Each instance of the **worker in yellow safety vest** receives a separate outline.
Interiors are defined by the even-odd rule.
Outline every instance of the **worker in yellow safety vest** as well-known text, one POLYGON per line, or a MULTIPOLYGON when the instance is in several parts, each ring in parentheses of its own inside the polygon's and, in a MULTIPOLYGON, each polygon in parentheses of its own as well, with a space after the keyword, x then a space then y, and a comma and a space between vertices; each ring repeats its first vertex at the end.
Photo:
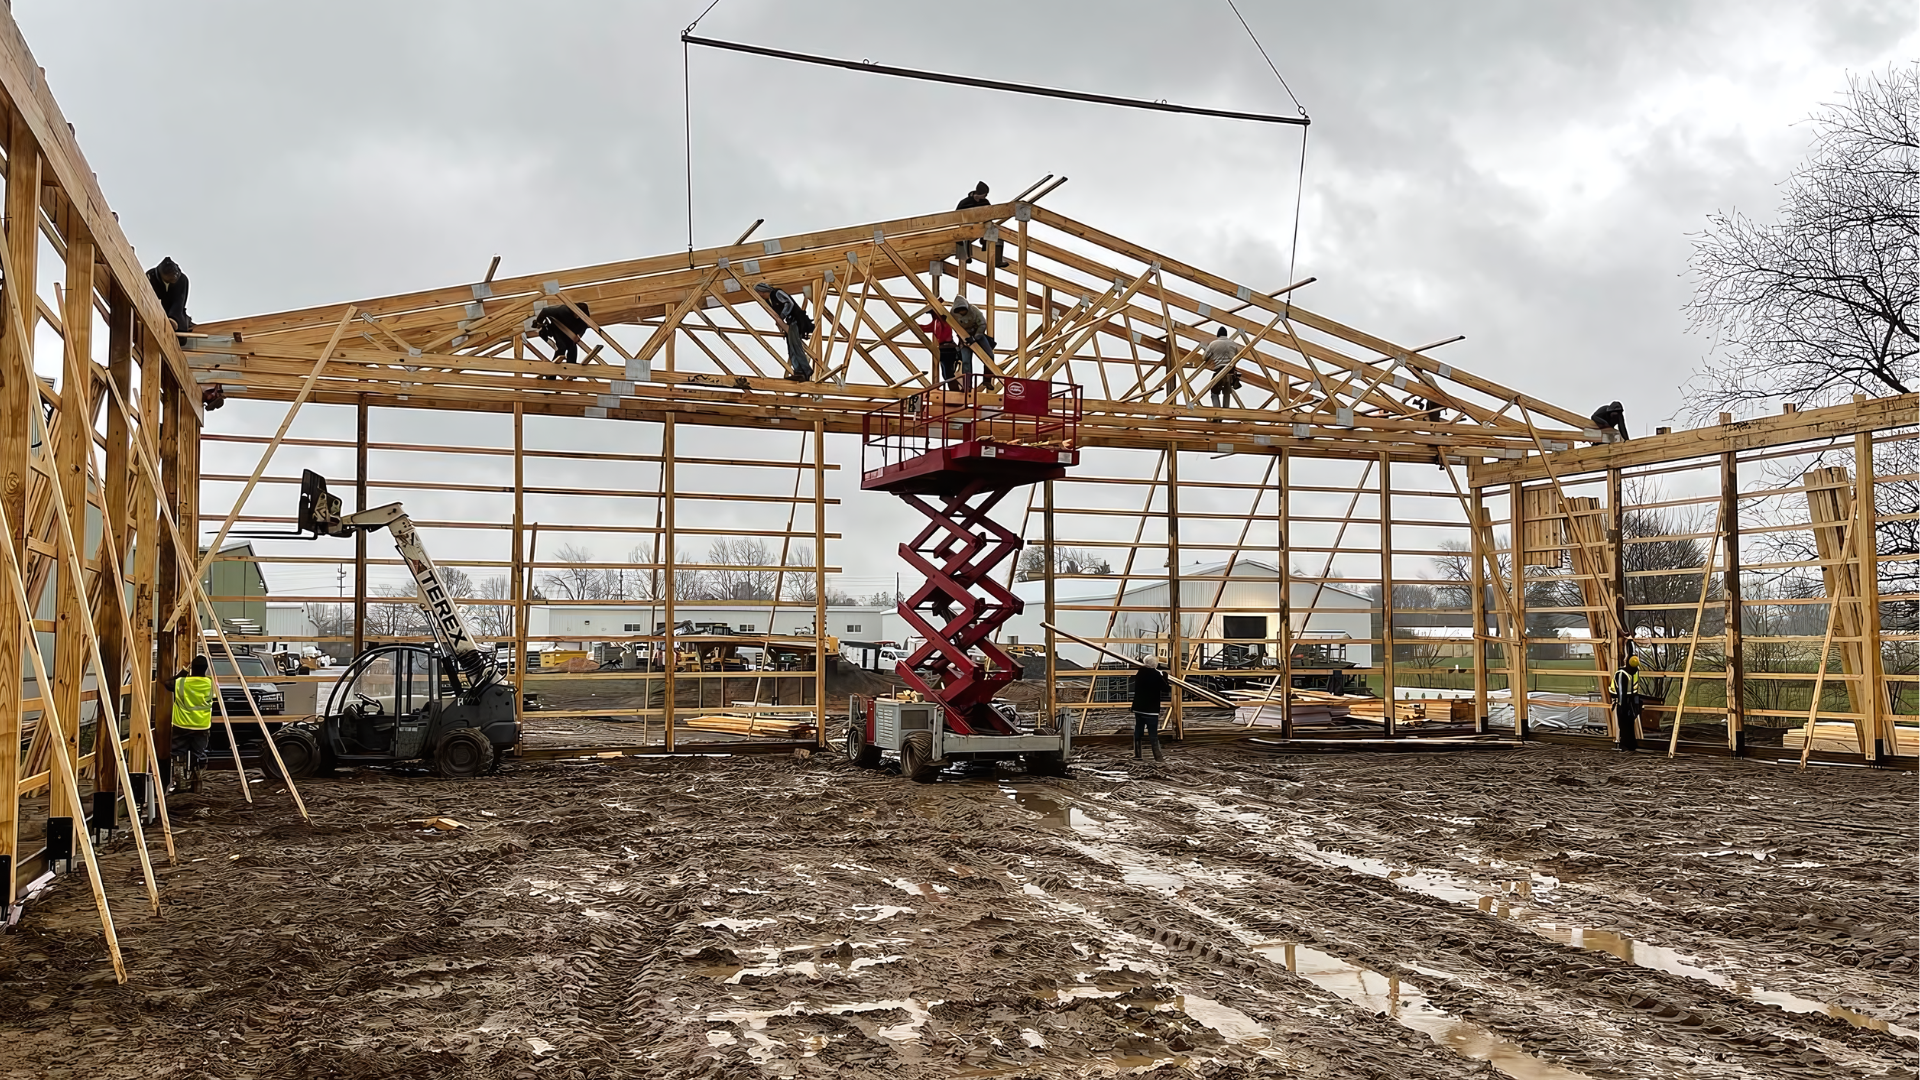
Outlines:
POLYGON ((1639 675, 1640 661, 1637 656, 1629 656, 1624 667, 1614 673, 1612 684, 1613 705, 1617 722, 1617 749, 1631 751, 1637 749, 1637 719, 1641 713, 1642 701, 1639 689, 1639 675))
POLYGON ((209 674, 209 661, 206 655, 196 655, 191 664, 191 674, 185 668, 168 680, 167 685, 173 696, 172 708, 171 755, 173 762, 184 762, 175 774, 173 791, 182 786, 195 793, 201 790, 202 773, 207 759, 213 708, 217 687, 209 674))

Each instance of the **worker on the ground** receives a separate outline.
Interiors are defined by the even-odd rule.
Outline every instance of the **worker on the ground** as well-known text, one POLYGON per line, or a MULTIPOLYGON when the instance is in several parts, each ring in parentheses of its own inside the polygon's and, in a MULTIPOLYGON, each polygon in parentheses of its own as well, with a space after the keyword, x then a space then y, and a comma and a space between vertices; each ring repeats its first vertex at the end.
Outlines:
POLYGON ((787 342, 789 371, 787 378, 792 381, 809 381, 812 376, 811 362, 806 349, 806 339, 814 329, 814 322, 801 305, 786 292, 762 281, 753 287, 770 309, 787 342))
POLYGON ((1597 410, 1590 416, 1595 427, 1603 431, 1616 431, 1621 441, 1630 438, 1624 423, 1624 410, 1621 402, 1614 401, 1597 410))
POLYGON ((1617 749, 1629 751, 1637 750, 1637 719, 1641 712, 1642 700, 1639 691, 1639 675, 1640 661, 1637 656, 1630 656, 1623 667, 1614 673, 1611 688, 1614 710, 1617 723, 1617 749))
POLYGON ((1223 408, 1232 405, 1232 392, 1240 385, 1237 371, 1233 370, 1233 362, 1240 349, 1228 335, 1228 328, 1220 325, 1215 338, 1202 347, 1201 356, 1211 372, 1209 387, 1212 407, 1223 408))
POLYGON ((945 389, 957 391, 961 389, 958 373, 961 357, 960 348, 956 342, 952 324, 929 307, 928 312, 928 322, 919 326, 921 330, 930 333, 936 346, 938 381, 945 389))
POLYGON ((217 693, 214 681, 208 676, 209 661, 206 655, 196 655, 191 662, 191 673, 185 668, 169 679, 166 684, 172 695, 171 760, 178 764, 174 777, 174 789, 184 786, 196 793, 201 790, 202 774, 207 759, 212 719, 212 704, 217 693))
POLYGON ((147 278, 160 301, 163 310, 176 332, 183 333, 191 331, 195 324, 186 311, 189 286, 188 278, 171 257, 165 257, 157 266, 147 271, 147 278))
MULTIPOLYGON (((971 384, 972 346, 979 345, 990 362, 996 342, 987 332, 987 322, 984 313, 972 304, 963 296, 956 296, 949 309, 953 321, 962 335, 959 345, 961 354, 960 362, 962 389, 971 384)), ((983 373, 982 385, 985 389, 992 390, 991 373, 983 373)))
MULTIPOLYGON (((956 205, 956 210, 967 210, 991 205, 991 201, 988 197, 989 187, 985 181, 979 181, 971 192, 956 205)), ((1005 268, 1009 265, 1004 256, 1004 241, 996 241, 994 249, 995 264, 999 268, 1005 268)), ((962 245, 961 252, 964 260, 970 260, 972 247, 970 242, 962 245)), ((981 246, 983 256, 985 252, 984 241, 981 246)))
POLYGON ((1155 760, 1164 760, 1158 733, 1159 729, 1161 701, 1169 684, 1166 677, 1159 669, 1159 659, 1153 658, 1139 663, 1132 680, 1133 699, 1132 705, 1135 721, 1133 746, 1136 760, 1141 759, 1143 738, 1149 742, 1155 760))
POLYGON ((579 349, 589 325, 582 313, 591 313, 587 303, 578 303, 578 313, 565 302, 557 301, 538 312, 533 321, 532 328, 537 335, 554 349, 556 362, 578 363, 579 349))

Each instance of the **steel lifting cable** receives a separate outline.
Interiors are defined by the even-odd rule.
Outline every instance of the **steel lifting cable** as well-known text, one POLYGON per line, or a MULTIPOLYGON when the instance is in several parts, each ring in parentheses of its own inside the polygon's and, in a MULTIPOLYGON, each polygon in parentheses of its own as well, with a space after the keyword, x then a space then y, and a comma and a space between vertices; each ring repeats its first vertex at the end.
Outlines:
MULTIPOLYGON (((1302 122, 1301 127, 1301 142, 1296 190, 1296 201, 1290 249, 1288 281, 1298 280, 1296 274, 1297 253, 1304 191, 1304 173, 1307 149, 1308 123, 1302 122)), ((1305 122, 1308 115, 1240 10, 1234 0, 1227 0, 1228 5, 1285 92, 1305 122)), ((1290 293, 1285 306, 1286 313, 1290 315, 1291 298, 1290 293)))

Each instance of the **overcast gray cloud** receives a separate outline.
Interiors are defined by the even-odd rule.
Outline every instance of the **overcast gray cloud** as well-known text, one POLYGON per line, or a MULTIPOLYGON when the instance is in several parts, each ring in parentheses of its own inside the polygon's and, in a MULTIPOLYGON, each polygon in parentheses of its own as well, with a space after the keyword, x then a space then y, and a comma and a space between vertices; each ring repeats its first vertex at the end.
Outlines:
MULTIPOLYGON (((1324 314, 1411 345, 1464 332, 1447 360, 1578 410, 1620 396, 1644 422, 1668 416, 1707 343, 1684 332, 1686 236, 1719 207, 1768 213, 1809 132, 1795 123, 1844 86, 1845 75, 1920 55, 1920 19, 1911 0, 1822 3, 1247 3, 1240 5, 1313 117, 1297 275, 1320 277, 1301 301, 1324 314)), ((703 3, 255 3, 14 0, 14 12, 143 260, 172 254, 193 274, 196 317, 205 320, 473 280, 496 252, 512 274, 676 250, 686 245, 678 32, 703 3)), ((1073 177, 1049 202, 1066 213, 1258 287, 1285 283, 1299 139, 1292 128, 1104 109, 696 51, 692 59, 696 242, 723 243, 761 216, 767 237, 945 208, 978 178, 1007 195, 1048 171, 1073 177)), ((1282 111, 1291 107, 1224 2, 786 3, 722 0, 701 33, 853 58, 1187 103, 1282 111)), ((235 409, 216 423, 273 424, 235 409)))

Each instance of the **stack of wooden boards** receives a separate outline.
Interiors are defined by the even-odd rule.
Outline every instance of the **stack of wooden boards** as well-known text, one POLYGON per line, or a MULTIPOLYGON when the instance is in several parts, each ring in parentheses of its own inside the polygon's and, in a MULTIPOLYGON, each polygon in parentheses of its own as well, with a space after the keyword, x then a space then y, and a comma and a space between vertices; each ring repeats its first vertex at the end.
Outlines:
MULTIPOLYGON (((1362 695, 1338 695, 1306 689, 1291 689, 1286 696, 1294 727, 1322 727, 1358 722, 1384 726, 1387 703, 1380 698, 1362 695)), ((1473 702, 1467 699, 1439 699, 1435 700, 1399 700, 1393 703, 1395 725, 1430 723, 1471 723, 1473 702)), ((1267 691, 1228 691, 1227 697, 1244 703, 1236 710, 1236 721, 1247 726, 1277 727, 1281 726, 1281 702, 1267 691)))
POLYGON ((761 714, 738 715, 715 714, 675 720, 676 726, 693 730, 737 735, 789 739, 814 739, 817 731, 810 713, 795 715, 761 714))

